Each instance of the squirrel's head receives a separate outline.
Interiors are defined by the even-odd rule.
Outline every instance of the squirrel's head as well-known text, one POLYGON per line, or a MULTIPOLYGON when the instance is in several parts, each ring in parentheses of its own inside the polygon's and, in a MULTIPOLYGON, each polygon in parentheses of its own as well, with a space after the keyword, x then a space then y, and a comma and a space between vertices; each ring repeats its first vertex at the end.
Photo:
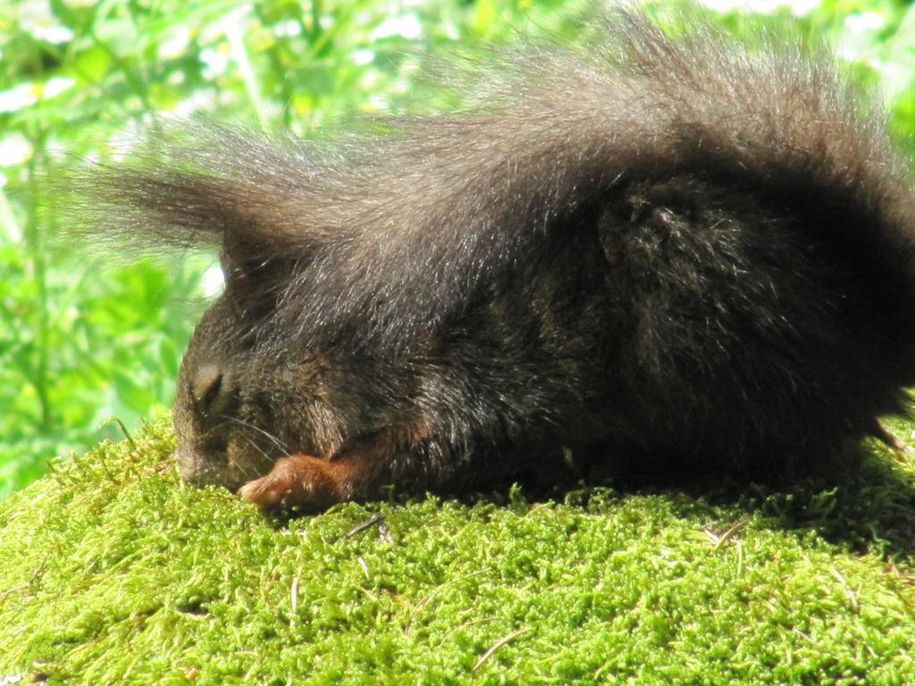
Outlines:
POLYGON ((360 380, 371 374, 369 359, 347 356, 335 356, 313 353, 294 329, 275 316, 274 301, 294 276, 287 266, 261 261, 254 267, 242 265, 223 254, 226 290, 201 318, 182 363, 174 417, 179 441, 177 456, 182 478, 197 485, 215 484, 234 489, 269 472, 277 457, 297 453, 329 457, 348 435, 359 434, 368 423, 370 408, 378 406, 360 380))

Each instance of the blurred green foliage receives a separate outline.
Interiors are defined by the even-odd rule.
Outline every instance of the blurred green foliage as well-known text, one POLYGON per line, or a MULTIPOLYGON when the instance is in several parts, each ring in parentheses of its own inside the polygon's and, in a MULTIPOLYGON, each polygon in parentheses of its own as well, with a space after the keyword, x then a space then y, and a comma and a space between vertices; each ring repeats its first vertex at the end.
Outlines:
MULTIPOLYGON (((517 32, 574 35, 574 19, 590 6, 583 0, 264 0, 257 2, 235 0, 14 0, 0 3, 0 497, 45 472, 47 459, 119 434, 115 416, 128 427, 172 402, 181 352, 206 301, 203 276, 214 259, 172 254, 162 261, 138 261, 127 251, 100 250, 90 242, 59 239, 61 213, 45 183, 48 173, 111 156, 112 144, 148 126, 154 113, 186 117, 202 111, 304 136, 349 114, 398 111, 403 105, 427 54, 510 40, 517 32)), ((844 57, 854 60, 858 79, 879 85, 891 103, 894 128, 902 140, 915 134, 915 8, 889 0, 826 0, 820 3, 756 2, 765 11, 794 12, 802 31, 827 37, 844 57)), ((751 14, 734 12, 729 0, 706 0, 719 11, 718 19, 739 34, 753 35, 757 25, 751 14)), ((663 13, 672 3, 654 2, 655 10, 663 13)))

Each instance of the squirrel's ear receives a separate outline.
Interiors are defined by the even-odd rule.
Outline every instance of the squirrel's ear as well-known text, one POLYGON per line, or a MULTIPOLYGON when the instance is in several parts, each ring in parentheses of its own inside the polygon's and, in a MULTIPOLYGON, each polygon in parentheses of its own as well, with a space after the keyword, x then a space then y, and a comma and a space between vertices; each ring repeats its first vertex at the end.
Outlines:
POLYGON ((219 258, 227 286, 238 289, 244 292, 253 293, 260 292, 266 289, 275 290, 286 287, 294 276, 297 262, 277 256, 238 254, 231 255, 224 250, 219 258))
POLYGON ((224 276, 226 293, 232 301, 242 306, 245 311, 259 318, 274 312, 278 302, 287 291, 293 280, 300 261, 296 259, 261 250, 257 242, 245 234, 226 233, 219 259, 224 276))

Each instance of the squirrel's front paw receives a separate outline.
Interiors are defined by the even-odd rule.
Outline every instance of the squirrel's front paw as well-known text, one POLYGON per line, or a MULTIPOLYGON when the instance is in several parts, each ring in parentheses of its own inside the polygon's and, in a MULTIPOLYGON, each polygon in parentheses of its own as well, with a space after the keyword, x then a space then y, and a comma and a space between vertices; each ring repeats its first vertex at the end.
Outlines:
POLYGON ((238 492, 239 496, 254 503, 265 511, 283 510, 297 506, 305 506, 309 508, 324 508, 345 499, 344 489, 334 465, 328 461, 305 455, 292 455, 278 460, 271 471, 265 476, 249 482, 240 488, 238 492))

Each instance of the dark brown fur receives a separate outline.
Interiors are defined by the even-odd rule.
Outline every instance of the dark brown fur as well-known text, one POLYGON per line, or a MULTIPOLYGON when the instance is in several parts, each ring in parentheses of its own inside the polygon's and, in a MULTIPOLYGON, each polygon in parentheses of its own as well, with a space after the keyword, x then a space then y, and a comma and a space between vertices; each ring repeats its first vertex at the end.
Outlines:
POLYGON ((389 120, 380 135, 339 137, 330 145, 269 141, 222 128, 166 134, 119 168, 99 171, 90 197, 105 225, 155 240, 219 244, 228 287, 200 323, 184 361, 175 416, 182 476, 193 483, 225 485, 267 508, 374 497, 389 482, 421 489, 518 469, 565 446, 612 462, 621 450, 666 457, 672 463, 764 474, 813 459, 875 430, 877 416, 903 410, 903 388, 915 381, 915 200, 881 123, 824 60, 787 45, 752 54, 705 27, 671 41, 637 13, 619 10, 607 20, 606 39, 586 50, 530 49, 492 58, 478 108, 455 115, 389 120))

